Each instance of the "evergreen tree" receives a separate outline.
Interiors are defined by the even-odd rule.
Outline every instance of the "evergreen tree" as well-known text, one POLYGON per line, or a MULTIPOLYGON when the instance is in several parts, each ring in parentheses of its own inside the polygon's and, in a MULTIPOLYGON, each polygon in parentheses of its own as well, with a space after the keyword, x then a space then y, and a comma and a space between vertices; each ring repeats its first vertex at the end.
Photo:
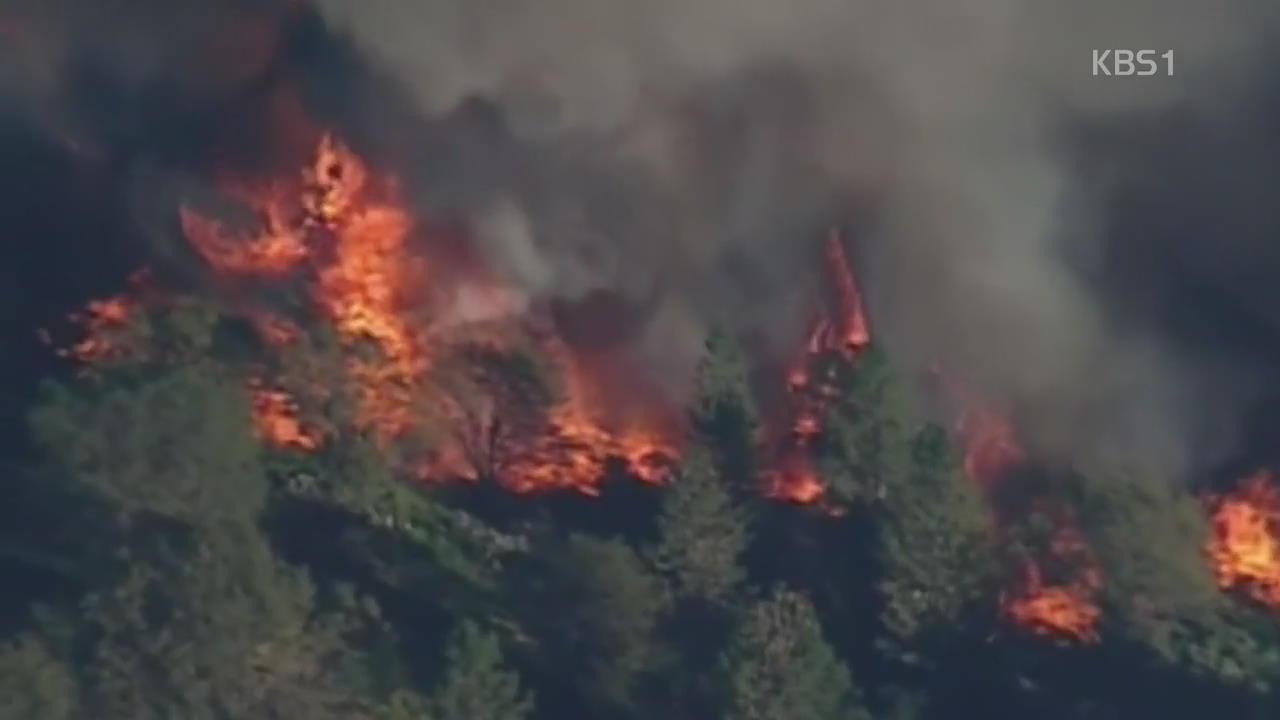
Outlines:
POLYGON ((464 621, 451 636, 445 651, 445 674, 439 686, 426 703, 426 715, 432 720, 523 720, 532 712, 533 700, 522 686, 518 674, 504 668, 502 653, 497 635, 483 631, 471 621, 464 621))
POLYGON ((157 373, 142 380, 113 379, 50 386, 42 403, 33 410, 30 421, 34 440, 49 462, 48 471, 65 482, 95 491, 127 513, 148 512, 194 526, 254 515, 263 507, 266 491, 258 444, 253 435, 247 398, 240 384, 210 362, 157 373))
POLYGON ((832 498, 842 505, 881 497, 890 486, 900 484, 910 465, 910 443, 911 433, 904 390, 883 353, 872 347, 861 357, 853 370, 845 374, 845 382, 838 401, 826 421, 822 469, 832 498))
POLYGON ((1203 507, 1186 490, 1151 473, 1133 470, 1101 474, 1081 480, 1084 527, 1089 544, 1099 559, 1103 580, 1104 640, 1126 641, 1144 649, 1159 663, 1191 676, 1231 687, 1248 688, 1260 693, 1271 690, 1280 676, 1280 638, 1273 623, 1250 618, 1251 613, 1219 590, 1204 557, 1203 544, 1209 532, 1203 507))
POLYGON ((670 582, 677 597, 686 597, 713 602, 721 600, 741 582, 745 571, 740 559, 747 543, 747 528, 745 514, 722 482, 707 453, 695 447, 685 456, 678 477, 664 497, 658 524, 659 538, 652 554, 654 564, 670 582))
POLYGON ((649 668, 656 651, 652 638, 665 603, 661 582, 647 568, 635 551, 620 539, 603 540, 575 534, 565 542, 555 542, 541 549, 541 561, 528 568, 533 574, 511 592, 520 604, 521 615, 543 651, 544 661, 564 677, 571 679, 587 698, 614 713, 632 708, 639 676, 649 668))
POLYGON ((848 670, 824 639, 817 615, 809 601, 795 592, 779 589, 748 609, 721 661, 725 686, 723 716, 727 720, 858 720, 869 718, 848 670))
POLYGON ((962 612, 982 596, 992 572, 991 518, 977 490, 964 479, 942 429, 930 425, 918 432, 911 442, 910 472, 885 489, 883 502, 877 516, 876 549, 882 573, 879 588, 883 598, 884 649, 896 659, 911 662, 922 661, 921 652, 957 637, 962 612))
POLYGON ((721 479, 740 498, 755 498, 757 494, 756 472, 757 468, 756 448, 760 423, 758 411, 749 388, 746 362, 736 341, 722 330, 713 330, 708 336, 705 353, 697 368, 695 393, 690 412, 690 424, 695 436, 695 443, 711 449, 714 463, 721 479))
POLYGON ((87 668, 86 702, 103 720, 202 719, 273 717, 345 718, 365 705, 337 672, 341 659, 353 651, 343 646, 340 628, 316 612, 311 585, 303 575, 276 560, 254 527, 225 525, 210 534, 200 530, 189 551, 175 543, 156 548, 146 557, 135 557, 129 573, 119 585, 91 596, 86 602, 84 635, 93 645, 92 659, 87 668))
POLYGON ((78 711, 77 691, 73 670, 51 653, 44 642, 33 634, 28 633, 0 646, 0 720, 69 720, 83 715, 78 711))

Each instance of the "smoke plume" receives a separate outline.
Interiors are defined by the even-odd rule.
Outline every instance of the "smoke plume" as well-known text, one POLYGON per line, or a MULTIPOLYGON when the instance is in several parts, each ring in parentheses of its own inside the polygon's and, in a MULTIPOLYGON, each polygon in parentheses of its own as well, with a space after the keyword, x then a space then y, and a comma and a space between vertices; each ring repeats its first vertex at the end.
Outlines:
MULTIPOLYGON (((529 298, 554 299, 570 314, 597 305, 603 291, 620 299, 640 357, 637 365, 676 384, 686 382, 707 326, 735 328, 756 350, 781 356, 796 346, 821 283, 818 250, 825 227, 838 222, 851 229, 874 334, 911 371, 938 366, 1017 410, 1034 447, 1069 461, 1156 460, 1172 472, 1231 450, 1237 423, 1261 373, 1255 358, 1186 351, 1165 323, 1168 302, 1148 307, 1143 262, 1115 263, 1134 243, 1160 254, 1149 220, 1116 224, 1117 188, 1154 182, 1131 166, 1152 166, 1140 153, 1107 154, 1109 140, 1140 147, 1168 117, 1227 128, 1258 93, 1262 50, 1277 13, 1266 0, 1224 2, 944 0, 651 0, 552 0, 536 3, 513 0, 319 0, 325 23, 411 94, 422 116, 501 126, 497 133, 473 128, 441 161, 403 169, 423 205, 461 211, 490 262, 529 298), (1174 76, 1106 78, 1091 75, 1094 48, 1174 50, 1174 76)), ((278 51, 272 23, 290 12, 283 3, 136 3, 94 12, 89 3, 64 0, 0 13, 0 37, 12 37, 0 111, 19 109, 62 124, 80 116, 69 105, 69 54, 127 87, 177 89, 212 106, 269 70, 278 51)), ((345 111, 377 117, 378 103, 352 102, 345 111)), ((1241 242, 1230 257, 1252 258, 1257 245, 1241 242)))
POLYGON ((1267 3, 1242 0, 1212 6, 1188 2, 896 2, 669 0, 637 4, 615 0, 557 0, 548 3, 379 0, 358 3, 321 2, 330 23, 410 87, 424 111, 438 114, 476 96, 497 102, 517 135, 554 152, 560 167, 532 171, 548 183, 531 192, 491 199, 483 236, 494 261, 538 292, 578 293, 605 286, 639 298, 652 283, 664 285, 648 346, 685 358, 706 322, 728 323, 769 343, 784 341, 812 289, 810 240, 823 222, 850 221, 858 228, 859 258, 875 331, 900 360, 921 369, 935 362, 1023 412, 1033 443, 1070 460, 1156 460, 1171 472, 1191 458, 1190 434, 1211 426, 1229 446, 1232 411, 1206 404, 1222 390, 1154 330, 1124 326, 1112 317, 1107 294, 1087 281, 1106 237, 1106 179, 1080 171, 1078 128, 1182 112, 1208 116, 1228 112, 1251 90, 1265 35, 1276 16, 1267 3), (1106 78, 1091 75, 1093 48, 1173 49, 1174 76, 1106 78))

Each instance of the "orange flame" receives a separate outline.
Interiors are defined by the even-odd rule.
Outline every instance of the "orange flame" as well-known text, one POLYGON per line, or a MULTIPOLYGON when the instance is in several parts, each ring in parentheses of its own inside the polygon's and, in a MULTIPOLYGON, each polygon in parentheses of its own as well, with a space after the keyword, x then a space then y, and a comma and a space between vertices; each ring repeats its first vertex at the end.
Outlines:
MULTIPOLYGON (((316 305, 334 325, 342 341, 351 348, 368 342, 375 353, 353 353, 349 370, 358 389, 357 422, 385 441, 397 436, 412 424, 408 395, 427 363, 420 342, 404 317, 407 289, 417 279, 405 245, 413 224, 408 212, 379 196, 390 195, 389 188, 375 188, 361 159, 329 136, 322 137, 313 160, 294 184, 278 183, 261 192, 233 190, 254 208, 262 226, 256 234, 247 237, 229 234, 221 223, 203 218, 185 206, 181 211, 181 221, 189 242, 215 271, 230 276, 277 277, 291 272, 305 259, 321 260, 313 290, 316 305)), ((257 323, 269 343, 284 344, 299 334, 279 322, 257 323)))
MULTIPOLYGON (((440 348, 428 343, 428 330, 440 334, 456 328, 465 319, 448 316, 455 308, 432 307, 424 264, 408 246, 415 225, 409 212, 396 202, 394 181, 376 178, 357 154, 326 135, 298 179, 278 184, 256 195, 232 191, 248 200, 263 224, 257 235, 231 237, 221 225, 184 209, 182 219, 190 242, 215 271, 226 275, 268 278, 288 274, 306 259, 312 271, 312 298, 318 311, 332 325, 348 351, 347 371, 356 389, 356 424, 386 443, 425 421, 424 413, 437 413, 455 426, 450 433, 457 445, 437 448, 430 459, 419 462, 416 472, 422 478, 449 477, 474 479, 488 474, 517 493, 566 487, 590 494, 615 461, 630 475, 646 482, 663 482, 674 462, 675 452, 661 434, 628 425, 614 432, 591 410, 577 364, 564 348, 543 348, 560 362, 557 368, 569 380, 567 398, 534 426, 526 422, 515 436, 493 437, 497 418, 469 416, 428 373, 433 364, 430 353, 440 348), (422 400, 429 399, 437 407, 424 410, 422 400)), ((296 422, 296 409, 287 395, 262 392, 258 396, 258 426, 266 441, 305 450, 319 443, 296 422)), ((282 345, 295 341, 302 332, 292 323, 261 312, 250 315, 267 344, 282 345)), ((503 289, 473 282, 466 288, 488 303, 511 311, 519 306, 503 289)), ((474 268, 448 265, 450 282, 476 274, 474 268)), ((480 388, 501 396, 502 388, 480 388)), ((439 264, 458 259, 443 257, 434 260, 439 264)))
POLYGON ((1224 589, 1238 589, 1257 602, 1272 609, 1280 609, 1280 496, 1270 472, 1263 470, 1244 480, 1233 494, 1212 500, 1212 533, 1205 549, 1219 586, 1224 589))
POLYGON ((353 359, 351 373, 361 389, 357 414, 363 424, 385 440, 395 437, 413 424, 410 393, 427 364, 421 343, 405 318, 409 286, 416 281, 416 263, 409 257, 405 245, 413 223, 408 213, 396 205, 369 200, 361 203, 368 185, 368 174, 360 159, 326 136, 318 150, 315 166, 306 173, 308 192, 302 201, 312 219, 326 227, 334 235, 333 262, 319 271, 316 291, 317 301, 346 343, 372 342, 381 357, 353 359))
POLYGON ((308 256, 309 251, 300 232, 286 221, 286 211, 280 200, 268 194, 268 201, 261 204, 259 210, 260 230, 255 236, 245 237, 233 234, 220 222, 203 217, 185 206, 179 209, 180 220, 185 236, 200 256, 211 266, 227 273, 270 277, 287 274, 308 256))
POLYGON ((821 315, 813 322, 801 356, 787 370, 785 379, 788 396, 787 411, 788 423, 776 442, 776 466, 763 472, 763 483, 768 497, 798 504, 813 504, 821 501, 826 492, 810 459, 822 430, 822 419, 832 399, 838 394, 833 384, 833 359, 852 360, 869 344, 870 338, 863 313, 860 296, 838 230, 832 230, 825 244, 825 260, 836 302, 831 316, 821 315), (815 374, 822 376, 815 382, 815 374))
POLYGON ((1098 642, 1096 626, 1102 614, 1095 599, 1103 583, 1095 558, 1073 525, 1062 523, 1052 541, 1048 559, 1064 578, 1062 582, 1051 584, 1045 581, 1042 566, 1029 560, 1024 566, 1021 586, 1015 595, 1002 597, 1002 609, 1006 617, 1021 627, 1036 635, 1062 638, 1082 643, 1098 642))
POLYGON ((861 298, 846 256, 839 231, 834 229, 830 232, 826 246, 827 264, 832 277, 838 303, 838 343, 841 350, 850 355, 855 355, 866 347, 870 341, 870 336, 863 311, 861 298))
MULTIPOLYGON (((130 355, 137 349, 126 347, 121 334, 143 307, 141 297, 150 279, 150 271, 144 268, 129 277, 130 291, 109 298, 89 301, 83 311, 69 315, 70 322, 79 329, 82 338, 68 347, 57 350, 58 355, 74 360, 86 365, 93 365, 121 359, 130 355)), ((48 340, 48 334, 42 331, 41 335, 48 340)))
POLYGON ((273 448, 310 451, 320 448, 321 440, 319 433, 304 427, 298 416, 298 407, 293 397, 284 391, 265 388, 260 381, 252 380, 249 384, 252 415, 257 436, 265 443, 273 448))
POLYGON ((1023 463, 1026 457, 1018 441, 1013 425, 1007 416, 989 407, 973 406, 961 413, 955 428, 964 446, 963 466, 966 477, 981 487, 990 490, 1011 471, 1023 463))

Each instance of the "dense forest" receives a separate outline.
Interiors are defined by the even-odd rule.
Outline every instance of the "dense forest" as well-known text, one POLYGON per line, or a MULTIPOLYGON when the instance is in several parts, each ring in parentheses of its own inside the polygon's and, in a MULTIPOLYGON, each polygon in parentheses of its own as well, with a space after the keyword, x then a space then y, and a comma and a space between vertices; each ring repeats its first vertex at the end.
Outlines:
MULTIPOLYGON (((917 272, 911 287, 954 284, 937 299, 973 294, 945 266, 973 255, 1011 277, 979 272, 987 309, 1040 297, 1020 244, 951 243, 953 230, 987 211, 1021 234, 1031 215, 1009 197, 1048 175, 1019 134, 1053 94, 1027 80, 1036 102, 998 107, 1009 88, 964 69, 965 83, 994 83, 1000 91, 951 98, 931 66, 922 90, 895 73, 869 91, 860 84, 898 62, 843 61, 854 36, 871 49, 880 29, 839 28, 833 61, 809 67, 827 3, 797 32, 731 59, 737 26, 707 5, 708 48, 697 31, 704 17, 667 8, 689 61, 715 67, 667 88, 680 66, 644 45, 646 84, 624 131, 518 135, 511 114, 546 132, 560 111, 531 81, 509 99, 466 94, 429 113, 407 98, 422 74, 452 91, 453 67, 396 77, 389 68, 417 54, 379 56, 328 25, 363 3, 122 3, 120 13, 77 1, 0 10, 0 225, 13 239, 0 269, 0 320, 6 382, 0 397, 0 720, 840 720, 1276 718, 1280 711, 1280 483, 1270 468, 1275 432, 1241 441, 1270 447, 1200 474, 1044 452, 1008 400, 939 358, 929 373, 892 353, 884 306, 864 305, 854 269, 872 206, 897 204, 931 241, 898 246, 917 272), (565 288, 512 275, 478 239, 493 214, 528 244, 499 247, 511 266, 596 261, 618 285, 565 288), (702 348, 697 358, 644 336, 659 316, 702 348), (746 237, 738 244, 697 244, 713 233, 746 237), (672 312, 659 295, 681 283, 672 312)), ((1143 325, 1146 302, 1196 330, 1169 347, 1229 349, 1187 357, 1229 376, 1238 335, 1273 368, 1275 328, 1238 309, 1274 305, 1272 273, 1239 214, 1273 218, 1274 159, 1250 145, 1255 120, 1202 137, 1190 110, 1139 143, 1123 132, 1096 142, 1110 174, 1130 162, 1149 171, 1117 214, 1130 243, 1089 281, 1135 287, 1114 315, 1116 337, 1143 325), (1166 252, 1181 234, 1210 237, 1203 255, 1166 252), (1208 267, 1230 277, 1231 294, 1212 295, 1208 267)), ((1018 341, 1056 336, 1015 311, 990 320, 928 307, 925 336, 957 317, 982 332, 976 357, 1016 364, 1018 341)), ((607 34, 567 41, 549 24, 537 56, 568 54, 568 77, 615 50, 607 34)), ((1089 399, 1152 380, 1102 342, 1089 399)), ((526 35, 514 32, 475 46, 497 58, 526 35)), ((1041 59, 1012 63, 1010 89, 1041 59)), ((444 21, 432 37, 448 51, 451 27, 444 21)), ((1035 410, 1055 414, 1049 389, 1035 410)))
POLYGON ((394 239, 410 231, 385 215, 357 157, 325 137, 286 221, 240 241, 185 207, 180 225, 202 260, 234 279, 206 292, 178 294, 145 276, 119 297, 91 303, 60 350, 67 367, 45 383, 27 416, 27 460, 7 477, 3 531, 4 641, 0 654, 0 718, 354 718, 458 720, 540 718, 719 718, 773 720, 855 718, 1273 716, 1280 669, 1280 624, 1275 619, 1275 495, 1263 474, 1229 497, 1203 498, 1139 468, 1075 470, 1039 466, 1018 448, 1007 421, 988 410, 967 413, 954 427, 930 422, 911 397, 918 393, 869 336, 838 234, 826 241, 835 303, 784 380, 782 432, 762 409, 750 361, 730 333, 710 334, 693 396, 658 441, 643 443, 563 414, 578 392, 552 342, 507 320, 448 328, 449 342, 406 335, 381 284, 412 276, 394 239), (263 263, 301 261, 275 249, 300 241, 332 243, 332 254, 298 271, 301 297, 281 299, 255 284, 263 263), (411 358, 430 345, 430 367, 411 358))

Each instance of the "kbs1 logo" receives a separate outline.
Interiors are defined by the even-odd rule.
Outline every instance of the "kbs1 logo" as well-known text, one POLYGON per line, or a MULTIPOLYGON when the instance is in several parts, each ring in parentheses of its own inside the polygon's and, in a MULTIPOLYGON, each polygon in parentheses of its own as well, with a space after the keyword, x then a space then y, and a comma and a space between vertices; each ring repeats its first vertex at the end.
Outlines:
POLYGON ((1168 77, 1174 74, 1174 51, 1170 49, 1162 53, 1156 50, 1146 49, 1142 50, 1114 49, 1092 50, 1092 76, 1153 76, 1161 72, 1168 77))

